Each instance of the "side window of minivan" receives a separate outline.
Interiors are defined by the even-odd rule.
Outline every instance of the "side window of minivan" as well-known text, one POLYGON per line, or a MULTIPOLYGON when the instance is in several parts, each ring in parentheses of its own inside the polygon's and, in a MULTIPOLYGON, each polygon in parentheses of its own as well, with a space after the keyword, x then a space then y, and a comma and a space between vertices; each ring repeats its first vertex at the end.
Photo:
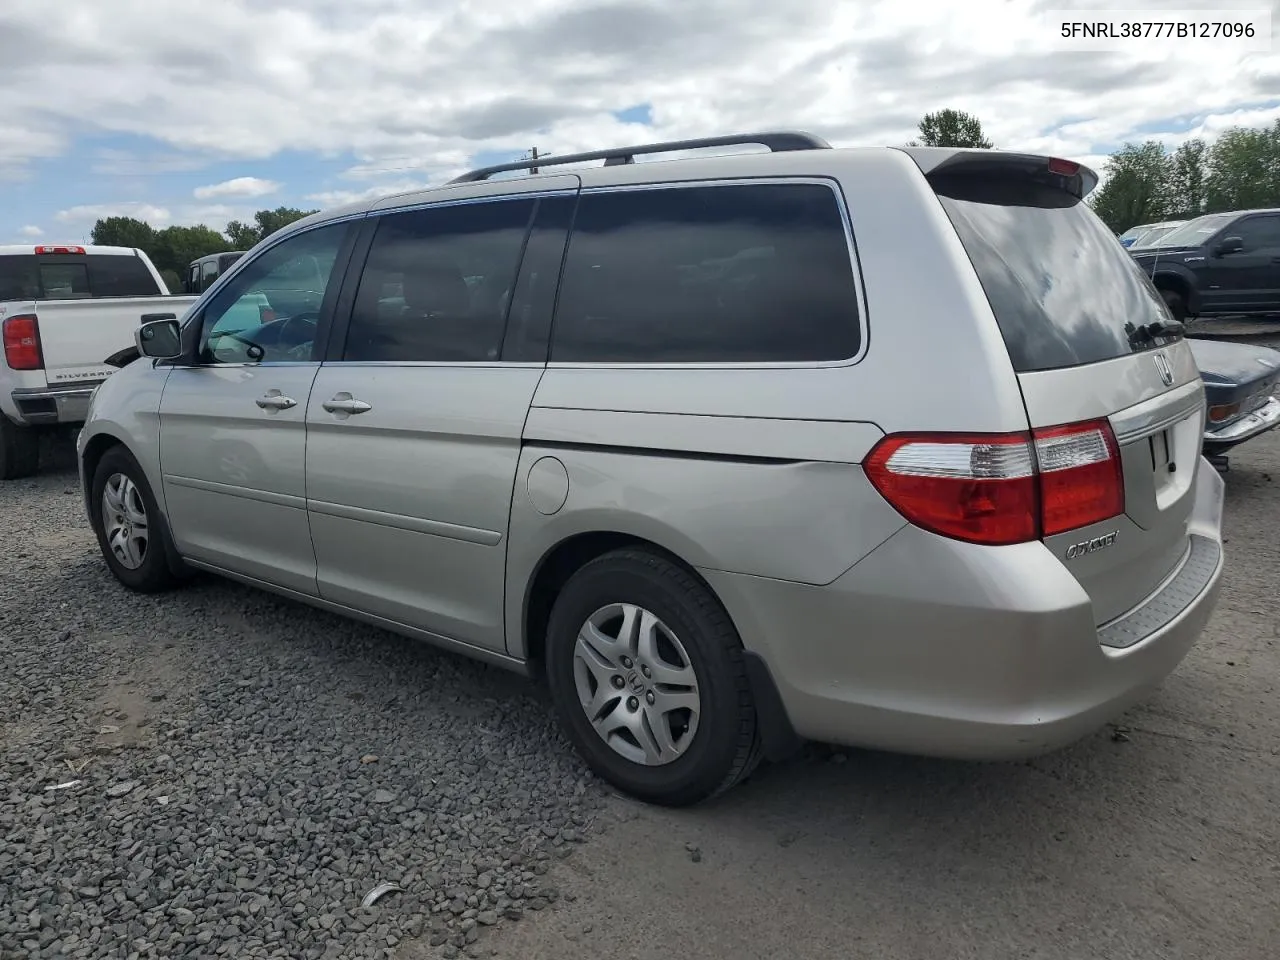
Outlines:
POLYGON ((798 182, 656 187, 582 194, 572 230, 553 328, 550 358, 553 362, 625 363, 788 362, 839 361, 857 355, 860 339, 856 284, 842 212, 833 188, 821 183, 798 182))
POLYGON ((453 204, 381 216, 357 289, 342 359, 357 362, 484 362, 498 359, 524 243, 536 201, 525 197, 453 204))
POLYGON ((312 360, 317 326, 334 265, 350 225, 341 222, 305 231, 286 239, 258 256, 213 296, 203 311, 199 356, 204 364, 312 360))

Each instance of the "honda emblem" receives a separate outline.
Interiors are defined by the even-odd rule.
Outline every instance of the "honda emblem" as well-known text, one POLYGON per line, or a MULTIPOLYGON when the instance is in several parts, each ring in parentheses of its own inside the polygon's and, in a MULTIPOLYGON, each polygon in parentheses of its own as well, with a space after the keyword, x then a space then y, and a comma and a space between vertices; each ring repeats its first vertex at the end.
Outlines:
POLYGON ((1174 377, 1173 370, 1166 355, 1162 352, 1157 352, 1153 357, 1153 361, 1160 377, 1164 385, 1168 386, 1172 384, 1174 377))

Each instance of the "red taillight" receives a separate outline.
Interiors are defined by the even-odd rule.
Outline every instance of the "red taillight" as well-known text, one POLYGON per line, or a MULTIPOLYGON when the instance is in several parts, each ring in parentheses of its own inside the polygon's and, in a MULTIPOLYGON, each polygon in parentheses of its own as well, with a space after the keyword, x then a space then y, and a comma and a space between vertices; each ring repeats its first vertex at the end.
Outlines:
POLYGON ((48 245, 35 246, 35 252, 37 255, 44 254, 85 254, 85 249, 80 246, 48 245))
POLYGON ((1040 484, 1042 536, 1047 537, 1089 525, 1122 514, 1125 508, 1122 466, 1118 446, 1109 422, 1101 421, 1035 430, 1034 437, 1040 484))
POLYGON ((5 360, 11 370, 38 370, 44 367, 37 319, 35 315, 16 315, 4 319, 2 325, 2 335, 5 360))
POLYGON ((1065 176, 1074 176, 1079 172, 1080 166, 1078 163, 1063 159, 1053 158, 1048 161, 1048 169, 1050 173, 1065 176))
POLYGON ((911 434, 886 437, 871 451, 864 465, 868 477, 880 493, 913 524, 951 538, 988 545, 1018 544, 1095 523, 1124 512, 1123 479, 1117 444, 1108 422, 1099 421, 1013 434, 911 434))

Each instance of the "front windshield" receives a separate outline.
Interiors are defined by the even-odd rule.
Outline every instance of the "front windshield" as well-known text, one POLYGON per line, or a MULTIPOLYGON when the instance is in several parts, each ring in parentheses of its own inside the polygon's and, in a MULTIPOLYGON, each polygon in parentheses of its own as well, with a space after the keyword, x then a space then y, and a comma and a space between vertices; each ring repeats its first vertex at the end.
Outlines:
POLYGON ((1152 246, 1161 238, 1180 226, 1180 222, 1174 224, 1164 225, 1155 227, 1143 235, 1132 245, 1131 249, 1139 249, 1152 246))
POLYGON ((1142 244, 1148 248, 1164 248, 1186 246, 1200 246, 1212 235, 1236 217, 1236 213, 1220 213, 1201 217, 1190 221, 1164 235, 1154 242, 1142 244))

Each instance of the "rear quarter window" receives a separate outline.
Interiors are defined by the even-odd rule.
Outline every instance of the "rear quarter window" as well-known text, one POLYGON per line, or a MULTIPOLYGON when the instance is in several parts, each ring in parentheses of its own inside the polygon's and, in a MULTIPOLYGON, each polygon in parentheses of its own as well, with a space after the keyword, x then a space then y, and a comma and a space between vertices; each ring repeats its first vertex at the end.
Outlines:
POLYGON ((856 356, 860 342, 858 306, 850 246, 837 196, 831 186, 799 182, 666 187, 585 193, 580 200, 569 243, 552 334, 551 360, 562 362, 660 363, 837 361, 856 356))
POLYGON ((944 174, 929 178, 973 265, 994 314, 1014 368, 1019 372, 1055 369, 1105 361, 1146 349, 1148 345, 1131 343, 1129 333, 1144 324, 1168 318, 1162 299, 1141 269, 1084 201, 1054 187, 1010 177, 966 174, 944 174))

